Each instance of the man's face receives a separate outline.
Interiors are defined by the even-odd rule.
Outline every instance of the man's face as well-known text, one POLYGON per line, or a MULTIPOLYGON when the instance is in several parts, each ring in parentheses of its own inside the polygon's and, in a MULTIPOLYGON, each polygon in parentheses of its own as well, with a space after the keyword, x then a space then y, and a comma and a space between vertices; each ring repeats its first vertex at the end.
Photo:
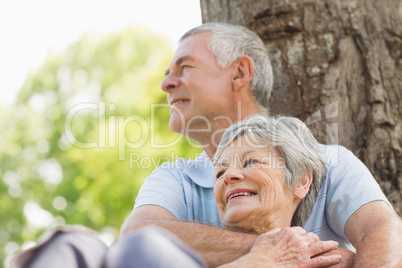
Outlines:
POLYGON ((217 64, 214 55, 206 48, 212 33, 206 32, 202 32, 188 37, 180 43, 177 50, 168 67, 165 79, 161 82, 161 87, 167 94, 168 103, 171 105, 169 126, 172 131, 179 132, 191 129, 192 133, 185 135, 197 137, 196 129, 202 129, 205 135, 205 129, 209 129, 217 120, 216 117, 221 115, 230 116, 234 109, 236 102, 231 89, 231 81, 234 76, 233 71, 230 67, 226 69, 221 69, 217 64))
POLYGON ((261 233, 277 227, 285 227, 289 226, 294 212, 299 201, 295 201, 294 194, 286 185, 283 159, 277 151, 271 146, 263 146, 254 144, 246 135, 235 140, 229 147, 224 150, 219 159, 214 171, 215 182, 214 189, 215 197, 219 214, 223 225, 227 228, 239 231, 247 231, 261 233))

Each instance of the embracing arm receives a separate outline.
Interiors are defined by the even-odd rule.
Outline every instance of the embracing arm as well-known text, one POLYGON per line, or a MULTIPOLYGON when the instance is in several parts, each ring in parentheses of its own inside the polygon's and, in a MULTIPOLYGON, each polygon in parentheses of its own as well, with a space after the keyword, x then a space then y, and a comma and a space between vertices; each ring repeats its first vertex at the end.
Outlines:
POLYGON ((400 267, 402 260, 402 253, 400 246, 402 243, 402 222, 399 216, 383 201, 373 201, 362 206, 347 220, 345 227, 345 233, 347 237, 356 249, 356 254, 354 262, 354 267, 400 267))
POLYGON ((340 255, 336 254, 331 254, 324 256, 312 257, 337 248, 337 243, 332 241, 321 242, 317 236, 311 233, 307 233, 300 227, 277 229, 259 236, 252 234, 238 233, 215 227, 196 223, 184 222, 179 221, 169 212, 165 209, 161 207, 153 205, 145 205, 135 209, 126 220, 122 227, 121 232, 122 237, 138 229, 147 225, 156 225, 164 228, 173 233, 192 247, 201 253, 208 266, 212 267, 227 264, 225 267, 238 267, 237 265, 247 266, 251 263, 256 266, 261 265, 271 267, 299 267, 299 263, 308 263, 307 267, 323 267, 329 265, 338 263, 340 260, 340 255))
POLYGON ((135 209, 126 220, 122 227, 121 232, 122 237, 138 229, 147 225, 156 225, 168 230, 184 241, 190 246, 200 252, 208 265, 214 267, 235 260, 248 253, 257 238, 257 235, 232 232, 216 227, 195 223, 178 221, 175 216, 165 209, 161 207, 153 205, 145 205, 135 209))

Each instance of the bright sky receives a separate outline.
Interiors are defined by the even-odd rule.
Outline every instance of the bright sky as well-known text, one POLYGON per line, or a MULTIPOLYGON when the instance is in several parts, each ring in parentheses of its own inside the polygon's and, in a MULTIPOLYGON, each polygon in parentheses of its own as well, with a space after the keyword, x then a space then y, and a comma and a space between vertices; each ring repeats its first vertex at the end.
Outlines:
POLYGON ((201 24, 201 14, 199 0, 54 0, 0 0, 0 106, 6 106, 11 105, 19 89, 23 84, 27 73, 31 72, 43 64, 49 52, 62 52, 70 44, 76 42, 86 31, 94 31, 106 33, 124 29, 131 25, 143 25, 155 31, 166 34, 176 44, 180 36, 187 30, 201 24))

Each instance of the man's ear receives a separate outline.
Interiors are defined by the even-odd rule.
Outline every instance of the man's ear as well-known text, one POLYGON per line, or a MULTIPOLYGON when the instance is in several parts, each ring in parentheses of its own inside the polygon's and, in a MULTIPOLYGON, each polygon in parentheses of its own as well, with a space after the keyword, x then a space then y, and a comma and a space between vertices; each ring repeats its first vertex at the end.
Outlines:
POLYGON ((297 199, 303 199, 307 194, 310 188, 311 182, 312 184, 312 179, 313 177, 311 172, 308 172, 298 183, 295 188, 294 193, 294 197, 297 199))
POLYGON ((233 66, 235 74, 232 80, 233 86, 233 90, 236 91, 250 84, 250 82, 254 74, 255 70, 255 66, 253 61, 250 57, 246 56, 241 56, 233 65, 233 66))

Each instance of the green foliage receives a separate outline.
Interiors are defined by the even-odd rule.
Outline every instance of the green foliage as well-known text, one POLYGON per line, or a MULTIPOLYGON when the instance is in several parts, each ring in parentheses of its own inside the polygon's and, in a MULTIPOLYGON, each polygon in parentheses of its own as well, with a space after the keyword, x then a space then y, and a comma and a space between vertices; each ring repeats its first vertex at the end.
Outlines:
POLYGON ((179 157, 193 157, 201 150, 189 145, 184 137, 175 142, 179 136, 168 129, 169 108, 152 104, 166 104, 166 95, 159 88, 163 73, 172 55, 172 51, 169 40, 139 28, 130 28, 122 32, 106 36, 88 34, 71 46, 61 55, 51 55, 41 68, 27 78, 15 104, 11 109, 1 109, 0 134, 0 229, 0 250, 6 254, 22 248, 52 226, 60 224, 80 224, 115 238, 122 223, 132 209, 136 195, 144 179, 156 167, 166 160, 173 161, 179 157), (169 145, 159 149, 153 143, 159 145, 169 145))

